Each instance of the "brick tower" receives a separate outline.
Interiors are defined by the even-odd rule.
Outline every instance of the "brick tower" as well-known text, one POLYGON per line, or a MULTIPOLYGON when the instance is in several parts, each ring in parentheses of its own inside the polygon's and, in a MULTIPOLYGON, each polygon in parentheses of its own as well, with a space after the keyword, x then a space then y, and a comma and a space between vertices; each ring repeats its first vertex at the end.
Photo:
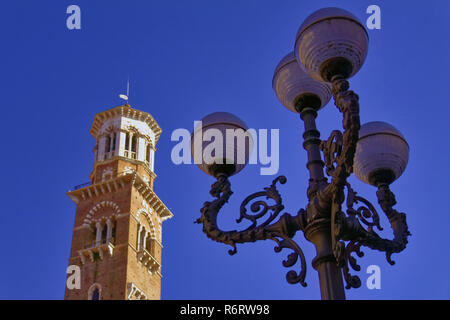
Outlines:
POLYGON ((96 114, 89 133, 97 140, 94 150, 95 157, 93 170, 90 176, 90 183, 76 187, 66 194, 77 204, 69 264, 80 266, 80 289, 66 289, 65 299, 113 299, 117 300, 132 299, 160 299, 161 279, 162 222, 174 216, 153 191, 153 184, 156 177, 154 170, 155 146, 161 134, 161 129, 150 114, 132 108, 127 104, 96 114))

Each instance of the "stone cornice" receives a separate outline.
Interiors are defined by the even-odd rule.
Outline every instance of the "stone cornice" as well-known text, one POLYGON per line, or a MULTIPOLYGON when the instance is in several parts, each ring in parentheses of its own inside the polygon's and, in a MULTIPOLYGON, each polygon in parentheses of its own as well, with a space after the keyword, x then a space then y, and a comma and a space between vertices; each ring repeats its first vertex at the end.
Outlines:
POLYGON ((98 138, 99 132, 103 122, 108 119, 112 118, 116 116, 122 116, 133 119, 141 121, 146 122, 155 135, 155 145, 160 137, 162 131, 161 129, 151 114, 135 109, 134 109, 129 106, 122 105, 96 114, 90 130, 90 134, 96 139, 98 138))
POLYGON ((104 194, 116 192, 124 188, 130 184, 136 188, 136 189, 149 204, 153 209, 161 218, 162 221, 172 218, 173 214, 171 212, 143 179, 138 173, 134 172, 125 175, 121 175, 115 178, 107 180, 75 190, 70 191, 66 193, 77 205, 81 199, 82 200, 98 197, 104 194))
POLYGON ((169 209, 165 205, 153 191, 141 176, 136 172, 129 176, 133 176, 132 181, 133 185, 136 189, 149 204, 153 209, 154 211, 158 213, 161 218, 162 222, 173 217, 173 215, 169 209))
POLYGON ((125 187, 126 181, 122 175, 113 179, 109 179, 98 183, 89 185, 85 187, 76 190, 72 190, 66 193, 77 205, 80 200, 85 200, 90 198, 94 198, 108 193, 117 192, 125 187))

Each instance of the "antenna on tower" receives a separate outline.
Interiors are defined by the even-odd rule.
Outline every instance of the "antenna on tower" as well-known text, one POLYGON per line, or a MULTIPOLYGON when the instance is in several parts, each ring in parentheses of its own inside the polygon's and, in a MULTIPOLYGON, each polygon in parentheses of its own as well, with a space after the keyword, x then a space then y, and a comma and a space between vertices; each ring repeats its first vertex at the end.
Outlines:
POLYGON ((126 106, 129 106, 128 99, 129 101, 129 95, 130 79, 128 75, 127 86, 127 93, 126 95, 122 94, 119 95, 120 98, 126 101, 126 106))

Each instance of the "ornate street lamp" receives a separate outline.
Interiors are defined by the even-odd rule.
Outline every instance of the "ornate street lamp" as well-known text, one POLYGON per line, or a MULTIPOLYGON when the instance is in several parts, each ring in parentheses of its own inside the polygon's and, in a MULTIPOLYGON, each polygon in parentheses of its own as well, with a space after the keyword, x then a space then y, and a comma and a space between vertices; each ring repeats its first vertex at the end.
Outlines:
MULTIPOLYGON (((306 239, 315 245, 317 254, 311 265, 318 271, 322 299, 345 299, 343 277, 347 289, 360 287, 361 282, 358 276, 350 274, 350 268, 359 272, 360 268, 353 254, 362 257, 361 246, 385 252, 387 260, 392 266, 391 254, 401 252, 406 246, 409 233, 405 214, 395 210, 396 199, 388 186, 404 172, 408 159, 409 147, 401 133, 392 126, 383 122, 370 122, 360 126, 358 96, 349 89, 348 79, 359 71, 365 59, 368 48, 368 35, 360 21, 349 12, 336 8, 325 8, 312 13, 300 27, 295 44, 295 51, 283 58, 276 68, 273 80, 273 87, 279 100, 288 109, 299 114, 304 123, 303 145, 308 157, 307 167, 310 177, 307 192, 308 204, 293 216, 287 213, 276 219, 284 208, 281 197, 276 188, 277 183, 286 184, 285 176, 277 177, 270 186, 247 197, 241 204, 239 222, 245 219, 251 222, 251 226, 242 231, 222 231, 217 224, 217 215, 232 194, 229 178, 243 168, 211 160, 198 166, 218 180, 212 186, 210 194, 217 199, 205 203, 201 211, 201 217, 195 222, 203 224, 203 230, 210 239, 233 246, 230 254, 236 254, 236 244, 270 239, 276 242, 275 252, 287 249, 292 251, 282 265, 289 268, 300 262, 300 272, 292 270, 286 273, 287 282, 305 286, 306 264, 304 254, 293 238, 297 231, 302 231, 306 239), (379 205, 389 220, 395 237, 391 240, 382 239, 374 229, 382 230, 377 211, 371 203, 357 194, 347 181, 352 172, 362 181, 376 187, 379 205), (343 132, 335 129, 326 141, 321 140, 315 122, 317 112, 329 102, 331 95, 343 118, 343 132), (248 207, 254 214, 247 213, 248 207)), ((246 128, 242 121, 230 114, 224 112, 221 118, 217 113, 205 118, 206 124, 195 132, 208 128, 246 128)))

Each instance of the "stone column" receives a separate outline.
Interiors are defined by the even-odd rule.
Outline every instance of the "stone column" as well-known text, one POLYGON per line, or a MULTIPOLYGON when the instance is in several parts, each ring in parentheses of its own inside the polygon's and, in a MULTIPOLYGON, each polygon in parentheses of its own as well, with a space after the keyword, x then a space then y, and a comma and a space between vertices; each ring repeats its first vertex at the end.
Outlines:
POLYGON ((138 229, 137 239, 137 243, 136 248, 138 252, 141 248, 140 247, 141 240, 140 242, 141 238, 141 232, 143 227, 141 224, 138 229))
POLYGON ((100 222, 97 222, 96 225, 96 241, 95 246, 99 246, 101 244, 102 230, 103 230, 102 226, 100 222))
POLYGON ((149 234, 149 232, 145 232, 144 238, 143 241, 143 248, 141 249, 144 249, 148 251, 147 248, 147 241, 149 234))
POLYGON ((115 155, 124 156, 125 146, 126 133, 119 131, 117 136, 117 140, 116 145, 115 155))
POLYGON ((142 137, 137 136, 137 150, 136 148, 137 156, 137 160, 141 161, 145 161, 146 146, 145 139, 142 137))
POLYGON ((106 222, 107 229, 106 242, 107 243, 109 243, 111 241, 112 237, 112 232, 113 224, 110 218, 108 218, 106 222))

